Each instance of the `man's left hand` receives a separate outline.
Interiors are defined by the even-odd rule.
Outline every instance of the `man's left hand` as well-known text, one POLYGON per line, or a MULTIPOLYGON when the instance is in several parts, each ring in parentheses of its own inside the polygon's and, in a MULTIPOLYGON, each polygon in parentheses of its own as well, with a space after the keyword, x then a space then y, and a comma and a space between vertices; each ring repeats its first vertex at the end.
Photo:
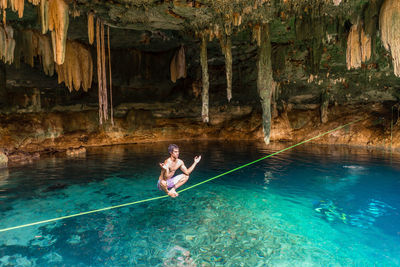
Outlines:
POLYGON ((194 161, 196 164, 200 162, 201 158, 201 156, 196 156, 194 159, 194 161))

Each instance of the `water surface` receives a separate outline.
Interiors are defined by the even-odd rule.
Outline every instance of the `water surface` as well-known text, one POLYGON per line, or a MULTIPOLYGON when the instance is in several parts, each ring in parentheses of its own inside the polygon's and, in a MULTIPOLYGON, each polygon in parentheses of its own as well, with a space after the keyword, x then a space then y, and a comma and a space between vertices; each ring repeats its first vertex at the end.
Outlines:
MULTIPOLYGON (((343 147, 303 145, 184 192, 176 199, 167 198, 140 204, 0 233, 0 266, 214 266, 400 266, 400 159, 385 152, 343 147)), ((136 145, 95 148, 89 149, 86 157, 67 158, 59 157, 44 158, 33 163, 0 171, 0 229, 163 195, 155 186, 160 170, 158 163, 168 156, 166 150, 168 142, 136 145)), ((183 188, 197 183, 281 149, 284 145, 266 148, 259 144, 243 142, 204 142, 192 143, 178 143, 181 148, 181 157, 189 168, 195 155, 202 154, 202 160, 183 188)))

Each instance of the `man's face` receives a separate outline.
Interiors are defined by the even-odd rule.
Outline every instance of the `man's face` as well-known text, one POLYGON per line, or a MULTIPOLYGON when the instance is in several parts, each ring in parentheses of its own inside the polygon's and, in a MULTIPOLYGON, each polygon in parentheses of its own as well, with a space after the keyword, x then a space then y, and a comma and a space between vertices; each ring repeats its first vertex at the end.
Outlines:
POLYGON ((171 154, 172 157, 176 159, 179 157, 179 149, 173 149, 172 153, 171 154))

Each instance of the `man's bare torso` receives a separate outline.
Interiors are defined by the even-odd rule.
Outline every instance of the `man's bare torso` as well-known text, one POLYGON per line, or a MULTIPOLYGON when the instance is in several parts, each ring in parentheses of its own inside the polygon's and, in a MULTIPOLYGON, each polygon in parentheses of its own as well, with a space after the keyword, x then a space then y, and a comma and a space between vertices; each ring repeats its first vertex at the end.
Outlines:
MULTIPOLYGON (((180 168, 183 163, 183 161, 179 159, 177 159, 174 161, 170 158, 169 158, 164 161, 164 162, 168 167, 169 168, 169 172, 168 176, 165 177, 165 180, 167 180, 174 176, 176 170, 180 168)), ((162 174, 166 171, 163 169, 162 168, 161 173, 159 179, 160 180, 162 180, 164 175, 162 174)))

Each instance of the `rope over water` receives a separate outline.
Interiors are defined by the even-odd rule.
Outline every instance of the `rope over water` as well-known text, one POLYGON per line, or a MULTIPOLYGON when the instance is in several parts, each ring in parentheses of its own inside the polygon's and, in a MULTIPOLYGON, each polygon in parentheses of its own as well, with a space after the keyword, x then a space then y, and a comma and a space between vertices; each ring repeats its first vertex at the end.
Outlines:
MULTIPOLYGON (((193 188, 223 176, 253 164, 293 148, 323 136, 351 125, 358 122, 363 119, 358 119, 321 134, 288 147, 248 163, 218 175, 186 188, 177 192, 180 193, 193 188)), ((146 199, 128 203, 103 208, 89 211, 55 218, 36 222, 2 229, 0 229, 0 232, 4 232, 12 230, 26 227, 41 224, 57 221, 65 219, 84 215, 104 211, 124 207, 137 204, 151 201, 168 197, 168 195, 165 195, 146 199)))

